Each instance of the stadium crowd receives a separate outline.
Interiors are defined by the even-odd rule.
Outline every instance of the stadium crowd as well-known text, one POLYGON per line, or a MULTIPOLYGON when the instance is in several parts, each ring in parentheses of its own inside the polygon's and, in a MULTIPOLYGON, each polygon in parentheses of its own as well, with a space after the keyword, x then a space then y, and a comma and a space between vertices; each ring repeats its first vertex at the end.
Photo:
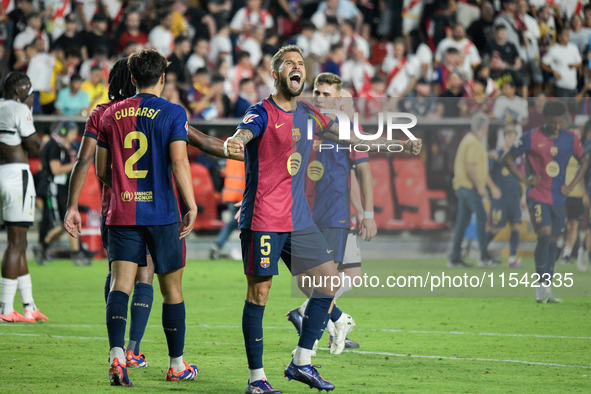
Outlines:
MULTIPOLYGON (((87 115, 97 104, 107 101, 107 76, 114 62, 142 48, 155 48, 170 60, 164 98, 184 106, 190 119, 211 119, 242 116, 248 106, 271 94, 270 59, 282 44, 295 44, 302 48, 308 72, 308 87, 319 72, 333 72, 342 78, 345 90, 360 98, 405 97, 398 105, 417 114, 438 117, 470 116, 478 110, 519 121, 529 119, 523 97, 543 95, 561 97, 588 96, 591 85, 588 64, 591 6, 587 1, 506 0, 502 1, 406 0, 401 4, 379 0, 332 0, 324 1, 252 0, 100 1, 53 1, 13 0, 3 2, 0 29, 0 78, 12 70, 26 72, 32 80, 35 96, 34 113, 72 115, 87 115), (505 103, 515 108, 509 116, 482 103, 486 97, 506 96, 505 103), (437 106, 425 97, 462 97, 466 100, 444 100, 437 106)), ((365 108, 367 117, 371 117, 378 109, 365 108)))

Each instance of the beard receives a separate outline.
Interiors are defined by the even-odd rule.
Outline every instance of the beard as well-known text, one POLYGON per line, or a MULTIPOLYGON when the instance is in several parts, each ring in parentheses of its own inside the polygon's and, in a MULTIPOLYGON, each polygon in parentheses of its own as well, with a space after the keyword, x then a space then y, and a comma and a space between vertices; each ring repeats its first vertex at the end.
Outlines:
POLYGON ((296 90, 295 90, 290 86, 289 85, 289 78, 282 78, 280 75, 279 80, 279 88, 283 95, 287 97, 292 98, 299 96, 302 92, 304 87, 303 79, 300 83, 300 87, 296 90))

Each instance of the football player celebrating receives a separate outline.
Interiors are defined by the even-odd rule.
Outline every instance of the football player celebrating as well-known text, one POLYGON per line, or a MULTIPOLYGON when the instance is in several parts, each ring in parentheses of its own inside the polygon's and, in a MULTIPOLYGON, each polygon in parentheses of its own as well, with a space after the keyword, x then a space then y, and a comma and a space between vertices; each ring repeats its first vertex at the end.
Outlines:
POLYGON ((524 134, 511 149, 503 155, 501 162, 520 182, 528 186, 527 195, 527 202, 537 239, 534 257, 538 276, 536 292, 536 301, 540 303, 557 303, 562 301, 551 293, 552 280, 554 272, 557 239, 565 233, 565 206, 567 196, 583 178, 588 166, 589 159, 584 150, 578 137, 573 133, 565 130, 561 126, 567 113, 565 104, 557 100, 552 100, 545 103, 543 110, 544 125, 524 134), (566 168, 572 156, 580 162, 571 184, 565 185, 566 168), (527 177, 518 170, 515 158, 525 154, 530 172, 527 177))
MULTIPOLYGON (((305 274, 320 284, 313 289, 305 312, 298 344, 293 358, 284 372, 286 377, 319 389, 334 390, 334 385, 323 379, 311 364, 313 346, 326 322, 336 290, 329 281, 339 282, 338 272, 332 258, 328 244, 315 224, 304 192, 305 172, 301 165, 308 162, 314 141, 299 130, 307 130, 308 120, 312 121, 319 116, 325 126, 315 128, 316 133, 323 130, 325 139, 339 142, 339 125, 322 116, 317 109, 306 103, 292 100, 301 94, 307 76, 300 47, 291 45, 282 47, 271 60, 271 72, 276 86, 272 95, 249 108, 233 137, 227 140, 226 147, 229 158, 239 154, 245 148, 246 186, 240 214, 240 222, 243 263, 247 282, 247 295, 243 312, 242 325, 250 374, 246 393, 278 393, 267 380, 263 367, 263 316, 273 276, 278 274, 278 261, 281 256, 293 275, 305 274)), ((406 153, 418 155, 421 149, 421 140, 396 141, 379 138, 373 144, 402 146, 406 153)), ((360 143, 364 141, 354 136, 349 142, 360 143)), ((370 147, 377 151, 379 145, 370 147)))

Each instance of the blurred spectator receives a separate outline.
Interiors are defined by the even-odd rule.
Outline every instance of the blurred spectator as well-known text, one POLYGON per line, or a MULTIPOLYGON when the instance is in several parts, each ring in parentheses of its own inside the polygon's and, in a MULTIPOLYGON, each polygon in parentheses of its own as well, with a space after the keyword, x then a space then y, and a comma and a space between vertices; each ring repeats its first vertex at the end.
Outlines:
MULTIPOLYGON (((528 110, 527 100, 516 95, 516 87, 514 81, 506 81, 502 87, 502 95, 495 99, 492 113, 494 117, 505 123, 514 123, 519 139, 523 133, 522 125, 526 125, 528 122, 529 111, 528 110)), ((497 137, 497 144, 496 148, 499 149, 503 147, 503 130, 502 128, 498 130, 497 137)))
POLYGON ((39 103, 44 114, 54 114, 54 104, 57 94, 57 88, 56 83, 59 74, 66 74, 67 70, 61 62, 57 60, 54 53, 39 52, 31 58, 27 71, 29 77, 34 91, 39 92, 39 103))
POLYGON ((375 75, 371 80, 370 85, 360 92, 358 104, 362 114, 362 118, 367 119, 377 119, 378 114, 386 102, 386 96, 385 92, 386 86, 386 79, 380 75, 375 75))
POLYGON ((207 69, 204 67, 198 69, 192 76, 192 85, 187 94, 188 101, 192 119, 202 119, 201 112, 210 105, 210 100, 211 98, 209 86, 209 74, 207 69))
MULTIPOLYGON (((204 7, 196 6, 191 6, 185 13, 184 15, 187 21, 191 26, 191 30, 194 34, 193 39, 200 38, 210 39, 214 36, 216 29, 216 23, 214 18, 210 13, 209 15, 204 7)), ((208 5, 216 2, 214 1, 208 1, 208 5)))
POLYGON ((405 98, 401 100, 399 106, 401 110, 411 113, 418 117, 437 117, 437 103, 436 99, 431 91, 431 86, 427 80, 421 77, 417 82, 413 91, 409 92, 405 98))
POLYGON ((247 78, 254 79, 254 70, 253 65, 250 59, 250 53, 243 51, 237 53, 237 64, 228 71, 228 78, 232 85, 232 92, 234 92, 230 96, 231 101, 234 102, 237 96, 238 92, 238 88, 239 84, 242 79, 247 78))
POLYGON ((506 41, 511 44, 513 44, 516 48, 520 57, 525 61, 525 53, 524 48, 525 42, 524 33, 527 28, 524 22, 517 13, 517 0, 505 0, 503 4, 503 11, 494 19, 494 26, 498 26, 501 25, 506 27, 506 41))
POLYGON ((405 53, 405 44, 403 38, 398 38, 394 41, 393 48, 393 54, 385 59, 382 65, 382 70, 387 77, 385 82, 386 84, 386 95, 394 97, 404 97, 413 89, 417 78, 417 72, 420 70, 418 60, 414 57, 408 57, 405 53))
MULTIPOLYGON (((15 8, 6 16, 8 24, 8 26, 13 28, 8 32, 9 38, 7 45, 14 45, 14 40, 17 35, 25 30, 27 26, 27 15, 34 11, 33 4, 33 0, 15 0, 15 8)), ((23 47, 24 49, 24 45, 29 44, 31 40, 27 41, 29 42, 24 43, 23 47)))
POLYGON ((355 21, 351 19, 345 19, 342 23, 340 27, 340 31, 342 39, 343 46, 347 54, 347 58, 351 58, 352 54, 351 52, 353 48, 357 48, 361 50, 365 58, 369 58, 370 55, 369 46, 366 40, 355 32, 355 21))
POLYGON ((516 47, 511 43, 507 42, 507 27, 504 25, 495 25, 494 40, 488 51, 490 58, 490 66, 491 76, 497 83, 497 85, 502 86, 503 82, 507 80, 513 80, 516 86, 522 86, 523 80, 515 71, 521 69, 521 61, 516 47))
POLYGON ((189 105, 192 115, 192 119, 199 119, 210 120, 224 117, 229 109, 229 100, 224 93, 224 77, 216 73, 211 80, 211 85, 209 82, 209 76, 207 70, 203 68, 197 71, 193 78, 193 85, 188 93, 189 105))
POLYGON ((456 23, 456 17, 457 3, 453 0, 444 1, 446 0, 433 4, 437 7, 436 11, 427 17, 425 22, 428 27, 426 31, 427 36, 426 41, 432 51, 435 51, 437 46, 442 39, 446 37, 448 33, 456 23))
POLYGON ((5 46, 0 45, 0 80, 2 80, 3 81, 5 76, 10 72, 10 70, 8 66, 8 60, 7 51, 5 50, 5 46))
POLYGON ((55 41, 54 46, 62 49, 65 51, 72 48, 77 48, 80 50, 85 43, 82 34, 78 33, 77 30, 78 26, 75 14, 68 14, 65 19, 65 30, 63 34, 55 41))
POLYGON ((229 20, 232 9, 232 0, 211 0, 207 2, 207 10, 212 16, 219 31, 221 25, 222 26, 227 25, 229 20))
POLYGON ((166 70, 166 73, 171 73, 176 75, 177 86, 182 90, 187 91, 189 87, 189 76, 185 65, 187 57, 191 50, 190 41, 186 36, 182 35, 174 38, 174 48, 173 52, 169 57, 170 64, 166 70))
POLYGON ((108 57, 114 54, 113 42, 107 33, 108 25, 108 19, 106 15, 102 14, 95 14, 92 19, 92 29, 84 34, 84 43, 82 50, 83 59, 86 60, 94 57, 98 47, 106 48, 108 57))
POLYGON ((225 78, 224 85, 224 93, 229 96, 232 95, 233 91, 233 86, 228 77, 228 72, 229 74, 230 67, 227 61, 223 59, 220 59, 216 65, 215 69, 215 73, 221 75, 225 78))
POLYGON ((270 28, 265 30, 265 37, 264 42, 262 46, 262 50, 263 54, 269 54, 274 57, 279 48, 279 38, 274 29, 270 28))
POLYGON ((249 107, 259 101, 255 85, 252 79, 244 78, 246 79, 241 80, 239 87, 240 91, 234 107, 234 111, 233 116, 236 118, 242 118, 249 107))
POLYGON ((304 58, 311 54, 321 57, 327 54, 330 48, 330 44, 326 38, 321 33, 317 32, 315 25, 309 21, 304 21, 302 24, 301 33, 295 37, 295 44, 302 49, 302 54, 304 58))
POLYGON ((183 107, 187 113, 187 118, 190 119, 191 117, 191 113, 181 101, 179 92, 174 83, 166 82, 163 89, 161 97, 165 99, 174 104, 177 104, 183 107))
POLYGON ((336 17, 339 22, 341 22, 347 19, 355 19, 355 26, 354 31, 361 27, 363 16, 359 10, 351 0, 328 0, 320 3, 316 12, 311 19, 318 29, 322 29, 326 25, 328 17, 336 17))
POLYGON ((240 44, 240 50, 248 52, 250 56, 250 60, 253 65, 259 63, 262 58, 263 53, 262 50, 262 46, 265 36, 265 31, 264 27, 260 26, 254 26, 250 29, 250 33, 246 39, 240 44))
POLYGON ((90 113, 97 105, 109 101, 108 92, 108 87, 105 82, 103 75, 103 69, 99 66, 91 67, 90 78, 82 83, 81 90, 87 93, 89 98, 90 104, 88 112, 90 113))
POLYGON ((43 50, 48 53, 50 40, 49 39, 46 33, 41 30, 42 26, 42 19, 41 14, 35 11, 31 11, 26 17, 26 28, 15 37, 13 43, 14 54, 16 59, 21 61, 25 59, 24 48, 26 45, 32 43, 38 36, 43 40, 43 50))
POLYGON ((77 0, 76 3, 77 9, 85 30, 88 31, 92 30, 92 20, 95 15, 99 12, 98 4, 100 3, 95 0, 77 0))
POLYGON ((13 65, 13 69, 16 71, 20 71, 26 73, 31 59, 35 55, 38 53, 36 45, 33 43, 29 43, 31 44, 26 45, 22 54, 18 57, 13 65))
POLYGON ((539 54, 538 40, 540 39, 541 35, 536 19, 532 17, 527 13, 528 9, 528 4, 527 0, 518 0, 518 8, 517 17, 523 21, 526 28, 523 32, 523 46, 524 46, 526 66, 529 73, 530 80, 538 86, 543 82, 543 76, 539 64, 540 52, 539 54))
POLYGON ((485 94, 489 97, 497 97, 500 93, 500 89, 497 84, 490 76, 490 67, 486 64, 482 63, 476 67, 475 72, 475 78, 480 77, 487 79, 487 85, 485 90, 485 94))
POLYGON ((96 67, 101 68, 103 75, 102 74, 103 80, 107 81, 110 71, 113 66, 108 57, 108 49, 103 46, 97 46, 94 51, 94 56, 81 64, 80 69, 80 74, 84 80, 88 80, 91 74, 91 70, 96 67))
POLYGON ((128 43, 134 42, 142 46, 146 46, 149 42, 148 35, 144 32, 140 30, 141 20, 141 16, 139 12, 133 10, 126 14, 124 21, 125 30, 121 33, 117 41, 117 48, 116 52, 120 53, 124 50, 128 43))
POLYGON ((548 6, 544 6, 538 10, 537 14, 538 26, 540 31, 541 37, 539 40, 539 46, 540 56, 544 56, 548 48, 555 42, 556 38, 556 28, 554 24, 554 19, 551 14, 551 8, 548 6))
POLYGON ((229 25, 225 24, 220 26, 218 32, 212 39, 210 43, 208 61, 212 64, 217 64, 219 60, 223 57, 227 61, 229 65, 233 65, 232 52, 233 46, 230 37, 230 30, 229 25))
POLYGON ((418 62, 420 68, 417 74, 417 78, 424 78, 429 81, 431 81, 433 77, 433 53, 428 45, 424 42, 423 35, 419 32, 415 30, 408 37, 408 47, 418 62))
POLYGON ((277 0, 278 7, 276 16, 277 22, 277 31, 279 36, 286 38, 293 36, 298 32, 300 25, 299 27, 300 18, 303 12, 301 2, 297 0, 277 0))
POLYGON ((174 37, 178 37, 179 35, 183 35, 191 37, 194 35, 194 31, 187 21, 185 17, 185 13, 187 12, 188 8, 186 0, 174 0, 172 6, 172 20, 171 31, 174 37))
POLYGON ((466 32, 480 53, 484 53, 492 43, 493 37, 493 24, 495 13, 493 6, 490 1, 483 1, 480 8, 481 12, 480 18, 472 23, 468 28, 466 32))
POLYGON ((448 88, 447 81, 448 83, 448 77, 450 73, 455 73, 459 75, 460 71, 457 66, 460 61, 460 54, 457 48, 453 47, 449 47, 446 51, 444 55, 443 62, 434 70, 433 75, 433 81, 435 85, 435 93, 437 94, 447 90, 448 88))
POLYGON ((464 95, 463 83, 459 74, 455 72, 450 72, 447 76, 447 89, 439 95, 438 108, 438 115, 442 117, 460 117, 459 99, 464 95))
MULTIPOLYGON (((267 29, 273 27, 274 24, 272 15, 266 10, 261 8, 261 0, 246 0, 246 6, 239 9, 233 17, 230 26, 231 30, 236 34, 245 35, 249 33, 250 29, 254 26, 261 26, 267 29)), ((241 35, 239 42, 243 40, 245 37, 241 35)))
POLYGON ((271 74, 271 62, 272 56, 266 53, 258 66, 256 70, 255 83, 257 87, 258 96, 259 100, 267 97, 273 92, 274 88, 274 80, 271 74))
POLYGON ((83 80, 79 74, 75 74, 70 79, 69 87, 63 88, 58 94, 55 106, 56 110, 56 114, 60 115, 71 116, 81 115, 84 116, 89 115, 87 110, 90 104, 89 98, 87 93, 81 90, 81 87, 83 80))
POLYGON ((543 111, 543 107, 547 100, 546 94, 543 92, 538 92, 532 100, 531 98, 530 104, 528 108, 528 121, 525 127, 526 132, 538 127, 542 126, 544 122, 543 111))
POLYGON ((350 82, 357 95, 362 89, 365 83, 370 82, 375 73, 374 69, 364 56, 362 51, 357 48, 352 48, 353 58, 342 64, 341 71, 341 78, 343 82, 350 82))
POLYGON ((321 67, 321 72, 329 72, 339 76, 341 76, 341 66, 346 59, 346 53, 342 44, 340 43, 331 45, 330 51, 327 55, 324 63, 321 67))
POLYGON ((167 58, 172 53, 174 42, 174 36, 171 30, 173 21, 172 13, 169 9, 161 10, 158 16, 159 24, 152 29, 149 34, 149 46, 157 50, 161 54, 167 58))
POLYGON ((491 114, 494 102, 494 98, 489 98, 486 94, 487 80, 482 77, 475 77, 472 86, 470 94, 465 93, 463 98, 459 101, 460 113, 462 117, 471 117, 477 113, 481 112, 487 115, 491 114))
POLYGON ((572 18, 570 24, 570 42, 574 44, 578 49, 580 54, 583 55, 589 51, 589 43, 591 35, 591 28, 583 26, 583 20, 580 14, 575 14, 572 18))
POLYGON ((553 93, 555 97, 575 97, 577 85, 577 71, 581 72, 581 67, 582 59, 577 46, 569 41, 569 29, 563 29, 558 36, 558 42, 551 46, 542 59, 541 67, 547 72, 552 73, 554 77, 553 83, 554 87, 553 93))
POLYGON ((435 61, 440 63, 447 49, 453 47, 457 49, 463 58, 463 69, 469 70, 471 78, 472 74, 472 68, 477 66, 481 62, 481 58, 475 45, 470 40, 465 37, 465 29, 460 25, 456 25, 452 31, 451 37, 441 40, 437 48, 435 55, 435 61))
POLYGON ((206 56, 208 52, 209 46, 208 40, 202 37, 196 36, 193 42, 192 48, 193 52, 187 60, 186 67, 190 74, 194 74, 197 69, 207 66, 206 60, 206 56))
POLYGON ((66 17, 70 15, 75 16, 73 13, 72 3, 71 1, 55 0, 44 0, 44 13, 46 29, 48 33, 50 33, 52 41, 56 40, 66 31, 66 17))
POLYGON ((586 4, 583 8, 584 22, 584 26, 586 27, 590 27, 591 29, 591 4, 586 4))

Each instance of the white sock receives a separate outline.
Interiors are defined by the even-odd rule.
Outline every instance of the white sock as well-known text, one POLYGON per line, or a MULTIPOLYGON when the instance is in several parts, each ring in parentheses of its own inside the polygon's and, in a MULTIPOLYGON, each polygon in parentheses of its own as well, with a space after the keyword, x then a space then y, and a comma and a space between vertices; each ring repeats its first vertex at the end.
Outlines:
POLYGON ((572 247, 566 246, 565 246, 563 250, 563 258, 566 258, 571 255, 572 251, 572 247))
POLYGON ((185 366, 183 360, 183 356, 178 356, 180 357, 170 357, 169 360, 169 368, 172 368, 176 373, 181 372, 185 370, 185 366))
POLYGON ((112 347, 110 351, 110 364, 113 364, 113 359, 117 358, 121 364, 125 365, 126 360, 125 355, 123 348, 119 347, 112 347))
POLYGON ((258 369, 250 369, 249 371, 250 375, 249 379, 249 383, 252 383, 259 380, 264 379, 266 380, 266 375, 264 371, 264 368, 260 368, 258 369))
POLYGON ((18 279, 10 279, 1 277, 0 282, 0 314, 7 315, 13 312, 14 308, 14 298, 16 294, 18 283, 18 279))
POLYGON ((309 301, 309 299, 306 299, 304 303, 298 308, 299 313, 303 316, 305 315, 305 310, 309 301))
POLYGON ((33 311, 37 310, 33 299, 31 278, 30 274, 26 274, 17 278, 18 282, 18 290, 20 295, 21 301, 23 305, 25 310, 33 311))
POLYGON ((335 301, 340 297, 346 292, 351 290, 352 289, 352 285, 353 279, 343 272, 340 273, 341 279, 341 286, 335 295, 335 301))
POLYGON ((295 354, 293 360, 294 364, 298 366, 308 365, 311 364, 312 350, 306 349, 299 346, 297 346, 295 354))

